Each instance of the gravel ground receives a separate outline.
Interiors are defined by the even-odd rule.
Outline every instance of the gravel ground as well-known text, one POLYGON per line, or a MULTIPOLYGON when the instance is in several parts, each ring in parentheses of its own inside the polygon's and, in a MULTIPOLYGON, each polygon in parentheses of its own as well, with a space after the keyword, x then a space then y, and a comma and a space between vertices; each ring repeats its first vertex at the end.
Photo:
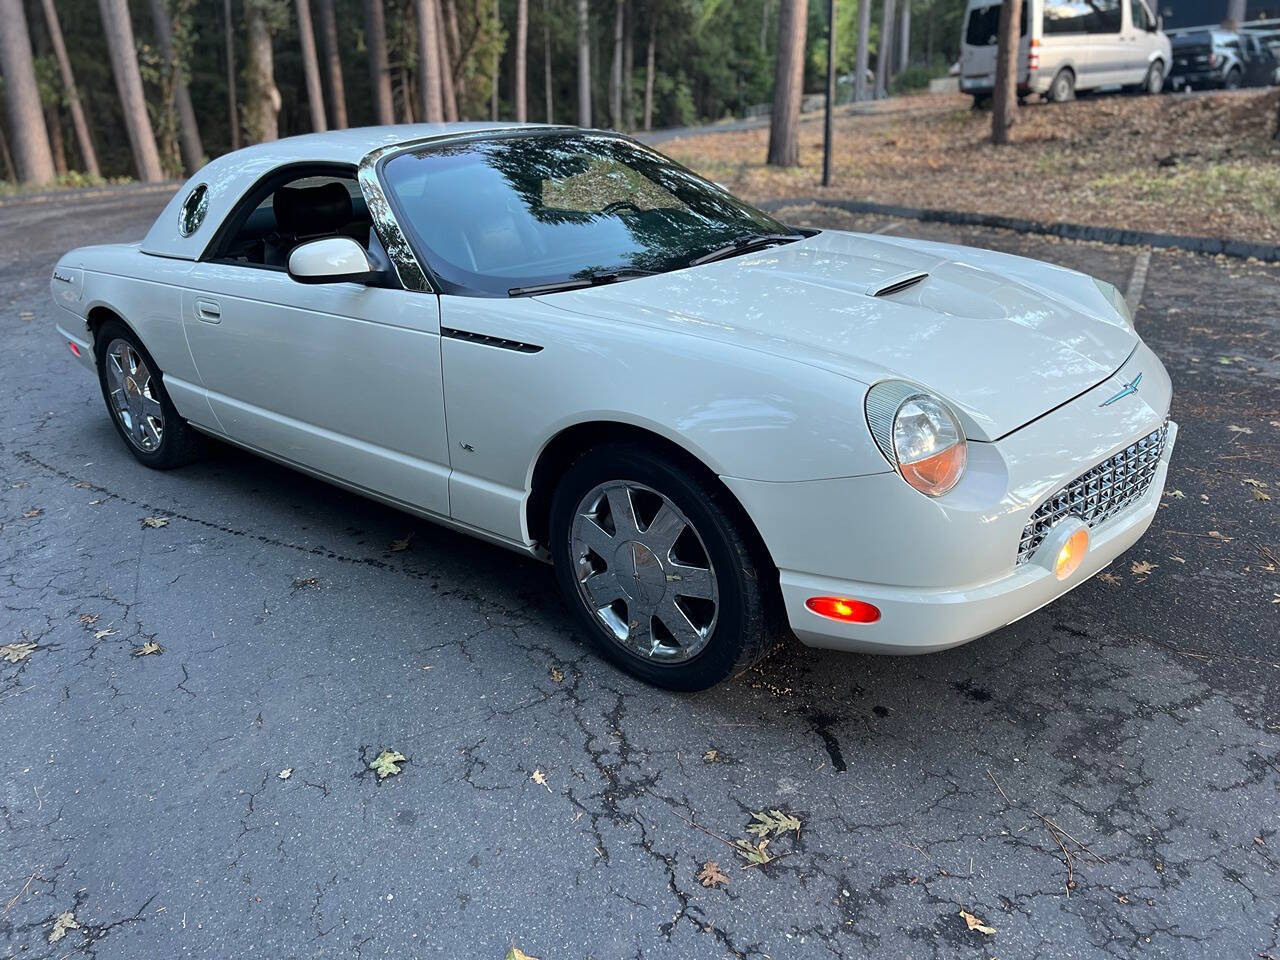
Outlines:
MULTIPOLYGON (((513 945, 539 958, 847 957, 1274 957, 1279 956, 1280 588, 1277 502, 1280 414, 1277 268, 1170 253, 1152 254, 1137 324, 1173 374, 1180 434, 1165 504, 1148 536, 1108 572, 1024 621, 955 651, 911 660, 832 654, 791 645, 746 677, 704 694, 678 697, 635 684, 588 653, 556 596, 550 570, 226 448, 181 472, 150 473, 130 457, 110 427, 95 383, 56 340, 46 278, 59 253, 76 244, 140 237, 165 198, 150 192, 111 191, 0 206, 0 644, 35 643, 25 659, 0 663, 0 949, 5 957, 502 957, 513 945), (775 862, 749 869, 726 841, 744 837, 753 810, 792 812, 804 827, 770 842, 775 862), (367 764, 384 747, 404 753, 402 772, 379 783, 367 764), (706 889, 696 876, 709 859, 722 866, 729 885, 706 889), (152 638, 162 653, 134 656, 152 638)), ((1043 257, 1128 286, 1139 252, 968 229, 883 222, 811 208, 796 219, 966 242, 1043 257)))

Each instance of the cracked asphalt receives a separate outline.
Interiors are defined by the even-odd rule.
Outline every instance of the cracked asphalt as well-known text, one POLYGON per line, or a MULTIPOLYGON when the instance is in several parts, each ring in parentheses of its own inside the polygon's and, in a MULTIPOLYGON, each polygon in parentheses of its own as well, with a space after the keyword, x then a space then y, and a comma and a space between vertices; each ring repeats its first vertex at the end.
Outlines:
MULTIPOLYGON (((1280 651, 1280 523, 1280 268, 1159 251, 1152 254, 1137 326, 1172 372, 1180 434, 1164 505, 1147 537, 1107 572, 1024 621, 955 651, 910 660, 833 654, 790 645, 745 677, 704 694, 677 696, 638 685, 589 654, 557 597, 549 569, 226 448, 180 472, 152 473, 132 460, 111 428, 96 384, 55 337, 47 278, 58 255, 76 244, 141 238, 166 194, 126 190, 0 205, 0 644, 35 644, 18 662, 0 661, 0 948, 5 958, 502 957, 513 945, 540 959, 733 957, 1266 958, 1280 957, 1280 651), (793 812, 804 828, 770 841, 771 864, 750 868, 732 847, 756 810, 793 812), (379 783, 367 764, 383 748, 404 753, 402 772, 379 783), (705 889, 696 874, 714 859, 730 884, 705 889), (962 910, 995 932, 968 929, 962 910), (134 656, 152 638, 163 652, 134 656)), ((1127 285, 1139 251, 807 210, 792 219, 956 240, 1042 257, 1127 285)))

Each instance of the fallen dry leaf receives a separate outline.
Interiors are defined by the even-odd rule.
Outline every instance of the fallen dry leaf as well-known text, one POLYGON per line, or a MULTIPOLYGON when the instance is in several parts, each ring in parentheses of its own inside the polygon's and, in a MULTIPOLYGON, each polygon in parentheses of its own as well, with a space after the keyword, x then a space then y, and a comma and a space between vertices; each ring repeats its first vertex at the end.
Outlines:
POLYGON ((48 942, 52 943, 62 940, 68 929, 80 929, 80 925, 76 920, 73 911, 66 911, 57 916, 54 920, 53 927, 48 937, 48 942))
POLYGON ((16 642, 0 646, 0 660, 12 663, 17 663, 30 657, 31 653, 37 648, 37 644, 29 642, 16 642))
POLYGON ((802 826, 801 822, 790 814, 775 809, 768 812, 752 812, 752 817, 755 822, 748 824, 747 831, 759 837, 778 836, 794 830, 798 838, 802 826))
POLYGON ((705 763, 715 763, 719 761, 720 757, 718 750, 713 748, 708 750, 703 754, 702 759, 705 763))
POLYGON ((1261 489, 1253 488, 1251 493, 1255 501, 1270 501, 1272 498, 1268 493, 1261 489))
POLYGON ((94 640, 97 641, 116 634, 115 630, 109 628, 105 628, 94 632, 94 640))
POLYGON ((1250 428, 1236 425, 1230 425, 1228 428, 1229 431, 1239 434, 1251 435, 1254 431, 1250 428))
POLYGON ((150 516, 142 519, 142 526, 149 528, 161 528, 169 524, 169 518, 161 516, 150 516))
POLYGON ((1226 536, 1219 531, 1215 530, 1210 530, 1207 535, 1210 538, 1222 541, 1223 542, 1231 542, 1234 538, 1226 536))
POLYGON ((1150 574, 1152 570, 1159 566, 1147 561, 1134 561, 1131 566, 1131 573, 1138 576, 1142 576, 1150 574))
POLYGON ((375 771, 379 780, 382 780, 389 776, 395 775, 401 772, 399 765, 407 761, 406 757, 398 751, 392 750, 383 750, 368 766, 375 771))
POLYGON ((39 517, 43 512, 42 508, 33 508, 26 511, 22 514, 23 518, 28 519, 39 517))
POLYGON ((1167 492, 1166 491, 1166 495, 1172 497, 1176 499, 1181 499, 1185 498, 1185 494, 1179 489, 1175 489, 1167 492))
POLYGON ((1169 560, 1182 564, 1185 564, 1186 562, 1185 558, 1177 555, 1170 555, 1169 560))
POLYGON ((710 860, 705 863, 697 874, 697 878, 703 886, 712 888, 728 885, 730 881, 728 876, 724 873, 716 861, 710 860))
POLYGON ((513 945, 505 956, 504 960, 538 960, 538 958, 530 956, 513 945))
POLYGON ((132 655, 135 657, 158 655, 163 653, 163 649, 161 645, 153 639, 150 639, 141 646, 135 649, 132 655))
POLYGON ((989 936, 995 935, 996 929, 987 925, 975 915, 964 910, 960 910, 960 916, 965 921, 968 931, 976 931, 989 936))
POLYGON ((762 840, 755 844, 748 840, 743 839, 734 841, 734 846, 737 852, 747 861, 750 866, 760 866, 770 862, 775 858, 767 852, 768 839, 762 840))
POLYGON ((535 769, 531 775, 530 779, 537 784, 546 788, 548 792, 552 792, 545 775, 540 769, 535 769))
POLYGON ((1118 585, 1121 583, 1120 579, 1110 572, 1103 572, 1097 575, 1097 579, 1110 585, 1118 585))
POLYGON ((287 780, 291 777, 293 770, 292 768, 285 768, 279 772, 278 779, 283 780, 287 780))
POLYGON ((414 535, 413 531, 404 538, 397 540, 393 540, 390 544, 389 548, 391 552, 402 552, 408 550, 414 535))
POLYGON ((99 614, 82 614, 78 619, 79 623, 87 626, 96 623, 99 618, 99 614))
POLYGON ((77 489, 91 489, 92 485, 87 482, 83 481, 78 481, 72 485, 77 489))
POLYGON ((553 681, 558 684, 563 682, 564 678, 563 672, 553 665, 550 669, 550 676, 553 681))

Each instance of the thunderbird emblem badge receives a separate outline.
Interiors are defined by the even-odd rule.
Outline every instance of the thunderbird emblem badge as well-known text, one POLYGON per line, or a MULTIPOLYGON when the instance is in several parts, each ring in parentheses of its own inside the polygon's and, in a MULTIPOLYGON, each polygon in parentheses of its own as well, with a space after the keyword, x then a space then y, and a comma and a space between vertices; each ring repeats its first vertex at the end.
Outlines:
POLYGON ((1123 389, 1103 402, 1100 406, 1104 407, 1112 404, 1124 398, 1137 393, 1143 374, 1139 373, 1132 381, 1125 383, 1123 389))

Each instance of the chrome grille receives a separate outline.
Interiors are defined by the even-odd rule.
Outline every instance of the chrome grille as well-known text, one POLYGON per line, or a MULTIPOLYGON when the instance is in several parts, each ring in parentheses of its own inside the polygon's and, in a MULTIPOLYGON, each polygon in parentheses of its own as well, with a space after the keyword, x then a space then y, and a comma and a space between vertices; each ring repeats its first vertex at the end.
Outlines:
POLYGON ((1164 449, 1168 427, 1167 422, 1157 430, 1137 441, 1091 469, 1049 498, 1034 512, 1021 537, 1017 559, 1018 564, 1027 562, 1053 526, 1067 516, 1076 516, 1092 529, 1123 510, 1146 493, 1154 477, 1164 449))

